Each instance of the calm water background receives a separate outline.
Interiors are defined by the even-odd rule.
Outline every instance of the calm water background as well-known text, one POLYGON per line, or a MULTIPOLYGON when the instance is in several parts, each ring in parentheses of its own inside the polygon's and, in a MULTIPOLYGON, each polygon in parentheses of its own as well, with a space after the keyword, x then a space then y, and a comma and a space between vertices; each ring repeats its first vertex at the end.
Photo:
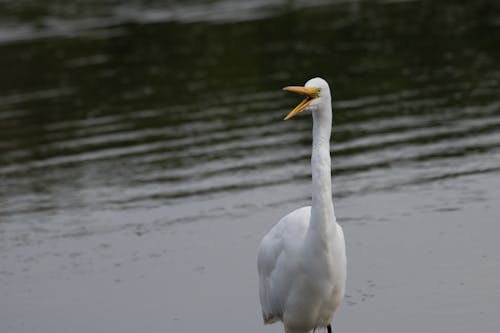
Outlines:
POLYGON ((310 202, 310 170, 311 118, 307 114, 283 123, 282 118, 299 100, 280 91, 282 86, 302 84, 316 74, 330 81, 334 97, 333 182, 337 217, 346 232, 349 263, 348 295, 334 322, 336 332, 497 332, 500 328, 500 45, 500 5, 495 1, 388 1, 366 2, 334 1, 52 1, 0 1, 0 332, 281 332, 280 325, 262 327, 257 292, 255 253, 260 238, 284 213, 310 202))

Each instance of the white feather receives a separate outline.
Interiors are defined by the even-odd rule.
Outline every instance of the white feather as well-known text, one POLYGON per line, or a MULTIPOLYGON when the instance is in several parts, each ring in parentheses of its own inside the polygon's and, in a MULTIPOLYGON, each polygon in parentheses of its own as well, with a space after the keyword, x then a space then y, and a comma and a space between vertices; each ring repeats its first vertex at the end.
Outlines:
POLYGON ((330 92, 328 84, 323 79, 315 78, 306 83, 305 87, 316 87, 321 89, 320 95, 308 107, 313 110, 313 149, 311 161, 313 186, 312 187, 312 206, 300 208, 283 217, 262 239, 258 251, 259 294, 265 323, 271 323, 279 320, 283 322, 286 332, 301 333, 330 325, 334 314, 344 297, 346 277, 346 261, 344 236, 341 226, 337 224, 334 213, 331 188, 331 163, 329 145, 332 121, 330 92))

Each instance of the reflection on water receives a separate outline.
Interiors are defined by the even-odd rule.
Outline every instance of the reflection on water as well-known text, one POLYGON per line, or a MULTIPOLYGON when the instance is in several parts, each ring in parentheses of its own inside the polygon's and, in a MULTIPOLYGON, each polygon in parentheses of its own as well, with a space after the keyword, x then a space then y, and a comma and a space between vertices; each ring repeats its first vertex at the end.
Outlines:
POLYGON ((319 75, 330 81, 334 97, 333 180, 337 214, 346 231, 350 264, 347 305, 350 310, 339 316, 341 331, 362 331, 391 324, 395 331, 420 332, 426 324, 439 331, 469 332, 479 329, 498 332, 498 297, 489 291, 498 289, 498 241, 498 179, 500 172, 500 9, 496 1, 483 0, 467 3, 424 1, 189 1, 46 1, 4 1, 0 3, 0 280, 0 330, 12 332, 41 331, 60 332, 139 332, 149 325, 152 331, 223 331, 232 326, 245 333, 260 330, 254 263, 255 248, 262 233, 283 213, 309 202, 311 122, 309 115, 281 121, 297 101, 279 89, 319 75), (358 305, 373 299, 372 307, 358 305))
MULTIPOLYGON (((215 206, 237 192, 293 185, 298 189, 287 198, 261 195, 247 209, 308 199, 311 119, 304 117, 285 123, 280 119, 295 102, 279 90, 283 85, 300 84, 317 73, 332 82, 334 97, 334 181, 337 198, 383 191, 404 191, 410 186, 473 174, 499 173, 500 163, 500 63, 498 19, 500 15, 494 3, 485 1, 465 6, 439 5, 426 2, 393 3, 346 3, 311 6, 301 3, 227 2, 223 1, 162 4, 129 3, 125 6, 109 1, 94 7, 77 2, 69 7, 53 0, 50 6, 7 3, 8 20, 2 26, 1 62, 0 131, 1 218, 4 227, 15 223, 17 232, 31 232, 34 224, 42 224, 53 233, 70 233, 77 220, 98 232, 101 222, 119 228, 125 227, 120 218, 109 221, 109 212, 158 210, 157 216, 132 222, 146 225, 159 218, 166 223, 203 218, 208 212, 194 203, 204 199, 215 206)), ((234 207, 228 205, 214 214, 231 214, 234 207)))

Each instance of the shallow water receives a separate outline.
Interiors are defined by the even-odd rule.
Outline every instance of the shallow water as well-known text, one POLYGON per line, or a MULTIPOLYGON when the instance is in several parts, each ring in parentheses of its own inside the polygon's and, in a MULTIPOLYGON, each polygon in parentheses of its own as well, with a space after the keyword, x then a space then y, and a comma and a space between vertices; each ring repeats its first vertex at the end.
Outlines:
POLYGON ((279 90, 282 86, 302 84, 309 78, 319 74, 330 82, 334 96, 333 181, 337 217, 346 232, 349 263, 348 298, 336 317, 336 331, 377 331, 490 332, 500 329, 497 313, 500 308, 498 224, 500 189, 500 7, 493 1, 479 1, 471 4, 383 1, 379 2, 225 1, 147 1, 87 3, 79 0, 70 5, 55 0, 46 2, 10 2, 0 4, 0 246, 0 328, 1 332, 176 331, 281 331, 280 326, 262 327, 256 289, 255 250, 262 235, 286 212, 310 202, 310 115, 285 122, 281 120, 299 100, 279 90))

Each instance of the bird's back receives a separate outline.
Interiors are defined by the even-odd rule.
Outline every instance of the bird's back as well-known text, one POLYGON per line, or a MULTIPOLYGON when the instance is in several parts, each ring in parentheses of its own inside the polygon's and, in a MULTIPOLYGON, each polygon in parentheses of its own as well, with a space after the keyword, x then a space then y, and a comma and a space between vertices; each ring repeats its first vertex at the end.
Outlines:
POLYGON ((308 235, 311 211, 311 207, 303 207, 292 212, 281 219, 262 239, 258 252, 259 290, 263 316, 265 323, 271 323, 279 320, 283 321, 286 331, 306 332, 317 327, 328 325, 343 297, 345 288, 345 246, 342 228, 333 221, 327 231, 328 235, 329 248, 324 252, 321 244, 311 244, 311 239, 308 235))
POLYGON ((284 308, 295 278, 299 263, 298 256, 308 228, 310 216, 310 206, 300 208, 283 217, 263 238, 258 249, 258 258, 257 258, 259 278, 259 292, 263 316, 265 323, 271 323, 278 320, 282 320, 284 308))

